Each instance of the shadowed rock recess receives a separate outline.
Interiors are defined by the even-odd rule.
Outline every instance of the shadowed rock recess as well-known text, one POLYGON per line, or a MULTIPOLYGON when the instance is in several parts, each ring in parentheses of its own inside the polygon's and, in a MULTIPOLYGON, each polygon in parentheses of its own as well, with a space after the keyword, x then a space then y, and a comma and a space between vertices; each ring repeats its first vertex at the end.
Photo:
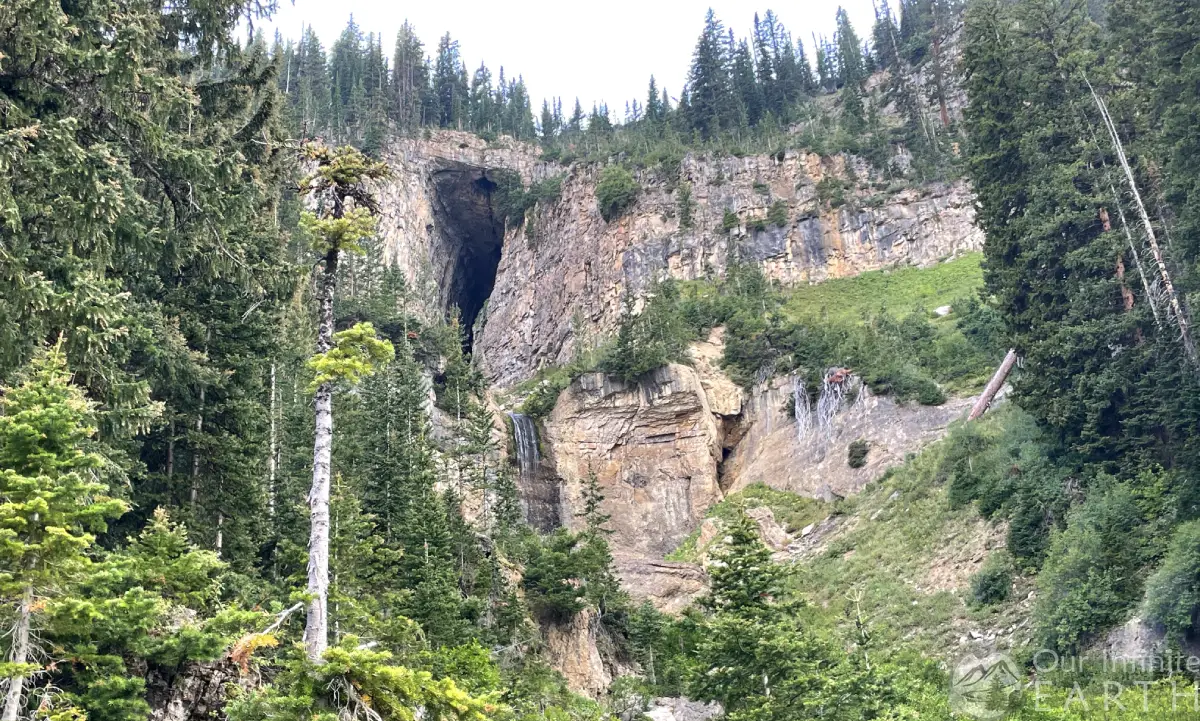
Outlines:
POLYGON ((466 334, 465 350, 471 350, 475 324, 485 306, 494 286, 504 238, 504 223, 493 210, 493 192, 497 185, 488 178, 486 169, 448 160, 432 171, 434 227, 444 251, 438 254, 444 261, 437 270, 443 308, 457 307, 461 314, 461 322, 466 334))

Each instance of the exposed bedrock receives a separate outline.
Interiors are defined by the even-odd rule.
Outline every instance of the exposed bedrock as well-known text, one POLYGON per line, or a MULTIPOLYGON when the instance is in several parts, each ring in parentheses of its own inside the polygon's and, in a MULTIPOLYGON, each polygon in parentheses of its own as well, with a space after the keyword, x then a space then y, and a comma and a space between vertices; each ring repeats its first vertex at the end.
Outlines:
POLYGON ((738 257, 758 263, 768 277, 785 285, 803 284, 898 265, 925 265, 982 247, 982 233, 974 226, 973 196, 965 183, 893 188, 870 180, 869 169, 840 157, 824 159, 814 154, 790 151, 783 155, 711 159, 688 156, 682 161, 679 180, 669 182, 658 173, 640 173, 642 191, 630 212, 609 223, 599 215, 595 195, 598 169, 574 166, 563 182, 561 198, 532 214, 533 232, 509 228, 479 347, 483 371, 498 387, 512 386, 545 366, 568 363, 579 344, 592 344, 613 332, 627 288, 638 294, 659 278, 693 279, 723 275, 732 244, 738 257), (691 228, 680 226, 678 187, 690 184, 693 204, 691 228), (786 207, 786 222, 779 227, 767 223, 768 210, 777 202, 786 207), (724 230, 726 211, 737 217, 736 228, 724 230), (842 188, 835 208, 827 188, 842 188), (575 337, 582 328, 588 337, 575 337))

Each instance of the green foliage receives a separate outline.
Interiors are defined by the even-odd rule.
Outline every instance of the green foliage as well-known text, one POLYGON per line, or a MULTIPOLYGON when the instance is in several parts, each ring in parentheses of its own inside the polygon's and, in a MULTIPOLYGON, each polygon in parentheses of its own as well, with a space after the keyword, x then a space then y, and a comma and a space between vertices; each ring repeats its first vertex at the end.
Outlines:
POLYGON ((1008 548, 1020 563, 1039 566, 1046 551, 1051 531, 1063 522, 1070 501, 1064 494, 1071 474, 1050 461, 1048 444, 1031 416, 1015 408, 1000 408, 990 413, 985 423, 964 423, 952 427, 938 470, 938 477, 949 482, 948 497, 951 503, 959 506, 977 500, 979 511, 986 517, 1000 516, 1009 518, 1008 548))
POLYGON ((862 439, 857 439, 849 444, 848 451, 847 462, 849 467, 854 469, 861 468, 866 465, 866 461, 870 446, 866 440, 862 439))
MULTIPOLYGON (((820 501, 770 487, 758 481, 735 493, 729 495, 706 511, 705 517, 715 519, 722 528, 736 521, 737 515, 748 509, 763 507, 769 508, 777 522, 789 533, 796 534, 808 525, 817 523, 830 515, 832 508, 820 501)), ((668 560, 695 562, 706 549, 697 546, 699 532, 698 528, 667 556, 668 560)))
POLYGON ((229 705, 227 713, 233 721, 258 721, 268 719, 284 719, 294 721, 330 720, 338 718, 339 709, 350 707, 361 713, 363 709, 370 709, 388 719, 415 721, 417 708, 423 709, 427 718, 443 721, 481 721, 503 711, 496 693, 475 696, 462 689, 450 678, 434 679, 431 673, 394 663, 390 652, 358 648, 358 639, 350 636, 343 644, 329 649, 322 664, 312 664, 303 660, 290 660, 273 683, 262 689, 240 693, 229 705))
POLYGON ((612 569, 612 559, 604 534, 590 531, 574 533, 566 529, 559 529, 540 542, 532 541, 528 550, 529 557, 521 581, 530 608, 541 617, 560 622, 565 621, 589 606, 605 611, 608 607, 620 604, 623 597, 612 569))
POLYGON ((739 227, 740 219, 736 213, 728 209, 724 211, 722 222, 722 230, 727 233, 739 227))
POLYGON ((782 200, 777 200, 770 205, 767 216, 767 222, 772 226, 782 228, 788 226, 788 207, 786 202, 782 200))
POLYGON ((690 183, 681 183, 676 191, 679 222, 680 229, 691 229, 693 226, 693 212, 695 203, 692 198, 692 188, 690 183))
POLYGON ((1147 581, 1144 614, 1147 619, 1162 624, 1173 639, 1181 642, 1193 632, 1196 626, 1196 614, 1200 604, 1200 521, 1189 521, 1178 526, 1175 530, 1166 554, 1161 563, 1147 581))
POLYGON ((562 176, 549 177, 533 183, 526 189, 519 174, 510 170, 490 170, 491 178, 496 186, 492 193, 494 209, 497 217, 507 227, 519 227, 530 220, 529 213, 540 205, 552 205, 561 197, 562 183, 562 176))
POLYGON ((390 341, 378 339, 373 325, 367 321, 342 331, 336 332, 333 337, 333 346, 328 352, 315 354, 307 363, 313 374, 310 391, 325 383, 342 382, 354 387, 365 377, 374 373, 379 366, 391 361, 396 353, 390 341))
POLYGON ((983 566, 971 577, 970 593, 971 601, 978 607, 990 606, 1003 602, 1008 599, 1013 581, 1014 570, 1011 558, 1006 552, 994 552, 988 556, 983 566))
POLYGON ((1039 595, 1034 615, 1039 639, 1050 648, 1063 652, 1076 651, 1099 633, 1122 622, 1135 603, 1141 598, 1142 582, 1140 571, 1144 564, 1145 521, 1128 487, 1101 479, 1090 491, 1085 501, 1069 512, 1065 530, 1053 532, 1046 560, 1038 577, 1039 595))
POLYGON ((596 194, 600 212, 605 221, 611 222, 619 217, 632 205, 640 191, 640 186, 629 171, 618 165, 609 165, 602 170, 596 188, 596 194))
POLYGON ((633 381, 653 370, 672 362, 679 362, 684 356, 688 343, 696 337, 696 329, 688 323, 681 310, 681 292, 675 281, 670 279, 653 285, 648 294, 641 314, 635 314, 633 297, 627 294, 616 338, 598 364, 598 369, 629 381, 633 381))
POLYGON ((819 203, 832 209, 838 209, 846 204, 845 192, 850 188, 850 184, 842 178, 832 175, 827 175, 816 183, 816 194, 819 203))

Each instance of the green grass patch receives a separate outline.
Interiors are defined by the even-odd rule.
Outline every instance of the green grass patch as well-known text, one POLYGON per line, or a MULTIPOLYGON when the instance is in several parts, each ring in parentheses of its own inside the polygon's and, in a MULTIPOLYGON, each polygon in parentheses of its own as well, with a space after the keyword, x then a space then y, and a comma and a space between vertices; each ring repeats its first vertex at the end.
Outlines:
POLYGON ((858 321, 867 315, 884 311, 894 315, 903 315, 917 308, 929 311, 965 297, 976 296, 983 285, 982 253, 971 253, 957 259, 928 268, 907 267, 867 272, 851 278, 832 279, 816 284, 797 288, 787 293, 784 305, 785 313, 796 320, 817 317, 833 320, 858 321))
MULTIPOLYGON (((736 493, 730 495, 708 509, 704 517, 720 520, 724 525, 733 522, 739 508, 767 507, 771 509, 777 522, 789 533, 796 534, 807 525, 817 523, 830 515, 833 507, 822 501, 771 488, 761 483, 755 483, 736 493)), ((690 535, 673 551, 667 555, 666 560, 692 562, 697 561, 705 549, 698 547, 699 533, 698 529, 690 535)))

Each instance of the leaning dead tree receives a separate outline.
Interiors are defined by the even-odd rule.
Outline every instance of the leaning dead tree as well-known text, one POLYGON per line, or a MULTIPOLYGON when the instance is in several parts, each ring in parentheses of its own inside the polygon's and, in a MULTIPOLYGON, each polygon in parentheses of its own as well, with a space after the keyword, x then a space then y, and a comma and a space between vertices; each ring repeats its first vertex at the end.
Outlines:
POLYGON ((1010 349, 999 367, 972 408, 968 416, 968 420, 975 420, 984 414, 1005 382, 1007 378, 1018 359, 1015 349, 1010 349))
POLYGON ((1117 130, 1104 101, 1095 90, 1085 73, 1083 78, 1099 111, 1110 138, 1115 154, 1122 169, 1146 236, 1146 240, 1157 265, 1168 306, 1169 315, 1174 318, 1180 333, 1180 339, 1187 357, 1194 365, 1197 361, 1196 349, 1191 336, 1188 317, 1170 276, 1164 256, 1158 243, 1152 222, 1147 211, 1117 130))

